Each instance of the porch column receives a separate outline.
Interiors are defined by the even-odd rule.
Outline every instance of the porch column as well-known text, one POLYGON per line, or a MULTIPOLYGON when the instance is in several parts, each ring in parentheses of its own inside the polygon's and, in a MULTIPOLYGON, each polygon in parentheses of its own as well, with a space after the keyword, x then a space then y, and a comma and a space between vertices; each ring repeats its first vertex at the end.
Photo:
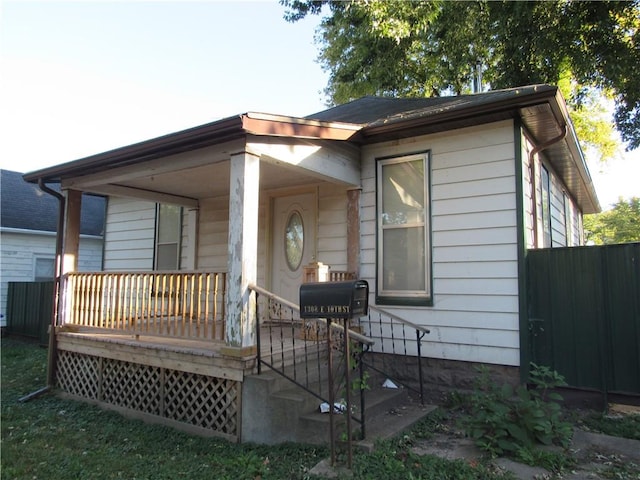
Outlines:
POLYGON ((64 222, 62 261, 62 274, 77 271, 78 267, 78 260, 80 233, 82 191, 74 190, 69 189, 64 191, 66 199, 65 203, 64 222))
POLYGON ((228 347, 234 347, 239 355, 250 353, 256 342, 254 297, 249 294, 248 285, 257 281, 257 274, 259 184, 260 162, 259 157, 245 152, 231 155, 230 166, 229 231, 228 252, 227 297, 226 343, 228 347))
POLYGON ((348 200, 347 215, 347 271, 355 273, 356 277, 359 277, 360 255, 360 204, 361 188, 353 189, 347 191, 348 200))

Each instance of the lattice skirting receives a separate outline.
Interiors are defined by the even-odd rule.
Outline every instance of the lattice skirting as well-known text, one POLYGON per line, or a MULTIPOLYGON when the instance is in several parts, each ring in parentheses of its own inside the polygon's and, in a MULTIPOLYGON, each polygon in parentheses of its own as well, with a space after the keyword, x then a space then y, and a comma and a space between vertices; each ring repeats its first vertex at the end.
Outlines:
POLYGON ((222 436, 237 438, 239 418, 241 384, 236 381, 106 358, 61 350, 58 354, 57 371, 57 383, 59 388, 72 395, 171 420, 206 429, 222 436))

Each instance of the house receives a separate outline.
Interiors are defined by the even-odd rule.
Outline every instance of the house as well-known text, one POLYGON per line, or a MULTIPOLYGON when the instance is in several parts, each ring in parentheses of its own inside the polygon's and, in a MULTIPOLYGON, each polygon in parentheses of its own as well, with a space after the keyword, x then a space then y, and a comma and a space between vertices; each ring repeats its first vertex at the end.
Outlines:
POLYGON ((581 216, 601 209, 563 99, 556 86, 536 85, 457 97, 406 99, 367 97, 302 118, 250 112, 24 175, 28 182, 60 182, 66 195, 63 297, 58 320, 58 386, 74 395, 212 430, 207 421, 221 425, 222 434, 237 440, 255 440, 253 422, 263 421, 260 428, 275 428, 255 397, 260 396, 248 380, 260 363, 261 326, 267 325, 258 300, 268 296, 295 312, 300 284, 324 276, 366 279, 369 286, 369 306, 380 319, 380 336, 371 348, 382 356, 394 336, 387 328, 391 321, 403 322, 425 335, 406 342, 404 356, 424 355, 441 382, 463 383, 470 364, 487 364, 517 382, 525 361, 528 338, 524 264, 528 249, 580 245, 583 241, 581 216), (76 262, 77 213, 82 192, 108 196, 102 276, 78 276, 76 262), (203 397, 224 390, 213 402, 221 408, 189 406, 187 414, 168 404, 194 402, 193 384, 203 397), (146 387, 118 387, 118 371, 146 387), (160 336, 182 339, 181 347, 158 346, 160 336), (146 384, 146 378, 177 377, 175 384, 146 384), (164 392, 153 399, 142 399, 150 390, 164 392), (106 359, 113 363, 108 372, 98 373, 106 359), (93 373, 81 378, 74 377, 79 368, 93 373), (117 339, 118 332, 128 335, 128 340, 117 339), (111 332, 100 337, 97 327, 111 332))
MULTIPOLYGON (((23 173, 6 170, 0 170, 0 232, 1 236, 0 249, 1 274, 0 293, 0 309, 3 327, 7 325, 7 294, 9 282, 24 282, 53 281, 57 223, 58 217, 58 200, 44 192, 36 185, 25 182, 22 177, 23 173)), ((86 196, 81 221, 78 269, 82 271, 100 271, 102 267, 102 252, 105 209, 105 199, 97 196, 86 196)), ((60 185, 51 185, 58 192, 60 185)))

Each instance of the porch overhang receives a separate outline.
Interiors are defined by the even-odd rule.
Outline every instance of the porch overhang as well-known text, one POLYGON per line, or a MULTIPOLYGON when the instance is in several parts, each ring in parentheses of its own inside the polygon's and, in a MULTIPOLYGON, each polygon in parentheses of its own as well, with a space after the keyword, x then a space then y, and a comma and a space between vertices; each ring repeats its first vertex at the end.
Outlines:
POLYGON ((340 122, 328 122, 276 115, 250 112, 246 113, 115 149, 73 161, 27 173, 22 177, 28 182, 37 183, 40 179, 46 183, 54 182, 61 183, 67 179, 99 174, 116 169, 131 169, 140 164, 162 158, 207 147, 243 139, 248 135, 252 135, 342 141, 348 140, 358 134, 363 125, 340 122))

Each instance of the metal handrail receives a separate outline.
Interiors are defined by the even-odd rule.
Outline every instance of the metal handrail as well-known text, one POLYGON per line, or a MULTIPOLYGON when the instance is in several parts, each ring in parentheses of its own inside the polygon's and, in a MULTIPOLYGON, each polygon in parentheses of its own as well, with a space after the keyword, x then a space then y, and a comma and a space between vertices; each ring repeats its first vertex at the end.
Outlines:
MULTIPOLYGON (((336 332, 344 338, 345 326, 322 318, 306 319, 299 319, 299 306, 256 285, 250 284, 247 288, 256 294, 256 333, 258 345, 257 352, 257 366, 259 375, 263 364, 322 401, 328 403, 332 409, 332 398, 336 385, 341 385, 342 380, 334 383, 333 372, 331 365, 331 352, 333 348, 331 342, 332 333, 336 332), (283 307, 290 310, 289 318, 274 322, 270 321, 268 326, 271 343, 270 362, 263 357, 263 342, 261 337, 259 299, 260 294, 279 305, 278 311, 283 307), (312 365, 311 374, 318 372, 318 378, 322 376, 322 363, 324 358, 320 352, 326 345, 329 363, 328 373, 330 389, 327 395, 323 394, 321 382, 317 389, 311 388, 314 381, 310 378, 309 361, 316 361, 316 366, 312 365), (305 339, 300 346, 296 346, 295 329, 310 323, 314 323, 316 327, 315 333, 319 332, 318 326, 331 329, 327 333, 327 339, 305 339), (285 334, 291 334, 292 349, 294 353, 292 359, 293 374, 289 374, 285 371, 284 340, 285 334), (280 349, 280 359, 277 351, 274 356, 272 329, 278 330, 275 334, 276 340, 281 342, 280 349), (304 368, 305 378, 298 378, 297 367, 304 368), (314 346, 309 350, 309 344, 316 342, 314 346)), ((358 370, 360 377, 360 385, 362 385, 364 372, 361 367, 363 354, 375 343, 372 339, 347 328, 348 339, 361 345, 359 353, 354 352, 350 358, 356 358, 358 370)), ((363 436, 365 435, 365 408, 364 391, 360 389, 360 417, 349 416, 360 424, 363 436)), ((343 358, 335 371, 341 371, 340 366, 345 367, 345 362, 349 362, 349 358, 343 358)))
MULTIPOLYGON (((248 288, 260 294, 264 295, 281 304, 286 306, 299 313, 300 309, 298 305, 274 294, 263 288, 253 284, 249 284, 248 288)), ((370 346, 376 344, 373 340, 352 330, 349 330, 349 337, 358 342, 370 346)), ((332 322, 331 325, 333 329, 344 333, 344 327, 337 323, 332 322)), ((325 325, 327 324, 326 319, 322 318, 314 319, 314 320, 325 325)))
MULTIPOLYGON (((402 324, 402 330, 403 338, 397 340, 394 335, 395 330, 392 324, 390 328, 391 336, 392 354, 396 354, 395 347, 396 341, 401 341, 404 346, 403 357, 407 357, 407 349, 406 344, 407 340, 404 335, 405 328, 407 328, 415 330, 415 337, 418 360, 418 372, 419 386, 418 390, 408 383, 390 374, 384 369, 375 365, 373 356, 370 355, 362 362, 370 368, 405 386, 405 387, 418 393, 422 404, 424 404, 424 380, 422 362, 422 340, 425 335, 431 333, 428 328, 415 324, 399 316, 380 308, 373 306, 369 306, 369 312, 366 317, 369 324, 369 333, 371 338, 377 338, 373 333, 373 322, 371 316, 371 312, 376 312, 380 317, 385 316, 392 322, 396 322, 402 324)), ((382 335, 382 325, 380 325, 380 335, 381 353, 386 353, 384 347, 385 343, 385 339, 382 335)), ((360 324, 364 323, 361 317, 360 324)))
POLYGON ((423 333, 423 334, 430 334, 430 330, 427 328, 413 323, 401 317, 381 308, 373 306, 369 306, 369 310, 374 310, 383 314, 406 325, 423 333))

